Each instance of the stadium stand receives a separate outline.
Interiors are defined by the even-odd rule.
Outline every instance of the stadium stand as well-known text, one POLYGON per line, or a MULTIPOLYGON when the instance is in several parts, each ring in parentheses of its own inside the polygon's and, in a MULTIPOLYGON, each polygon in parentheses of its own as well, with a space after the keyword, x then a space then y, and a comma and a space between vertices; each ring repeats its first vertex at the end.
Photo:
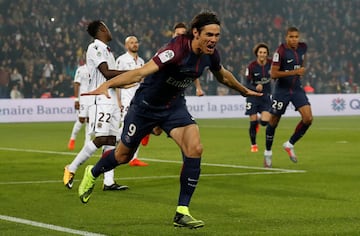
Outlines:
MULTIPOLYGON (((72 95, 72 79, 82 54, 90 40, 86 31, 86 23, 94 19, 103 19, 111 28, 114 40, 110 43, 116 57, 125 51, 120 40, 129 35, 135 35, 139 38, 141 45, 140 55, 147 60, 154 54, 154 50, 169 40, 173 23, 181 21, 190 22, 193 15, 202 10, 212 10, 217 12, 222 22, 223 29, 219 46, 221 48, 223 63, 227 68, 232 70, 241 82, 244 78, 244 71, 252 56, 252 50, 254 43, 262 41, 268 43, 272 52, 282 40, 286 26, 296 26, 301 30, 303 39, 309 46, 306 76, 303 78, 314 87, 316 93, 358 93, 360 80, 360 35, 360 1, 344 0, 329 1, 325 0, 309 1, 285 0, 224 1, 212 0, 184 0, 180 1, 162 0, 121 0, 77 0, 71 1, 61 0, 57 1, 47 0, 0 0, 0 98, 9 98, 14 83, 19 84, 19 89, 25 98, 54 97, 67 97, 72 95), (53 65, 53 70, 49 75, 43 72, 47 60, 53 65), (11 74, 16 68, 22 79, 12 79, 11 74)), ((206 73, 201 80, 206 95, 216 95, 219 90, 212 77, 206 73)), ((186 93, 194 95, 192 88, 186 93)), ((228 90, 228 95, 235 94, 234 91, 228 90)))

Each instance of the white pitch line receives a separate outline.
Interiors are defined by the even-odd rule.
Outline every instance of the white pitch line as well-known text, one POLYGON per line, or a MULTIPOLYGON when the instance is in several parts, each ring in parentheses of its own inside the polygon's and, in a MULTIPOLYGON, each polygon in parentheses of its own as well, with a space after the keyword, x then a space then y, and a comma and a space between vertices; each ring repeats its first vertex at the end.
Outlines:
POLYGON ((237 176, 254 175, 267 175, 278 174, 295 173, 305 173, 303 172, 290 172, 276 171, 278 172, 272 171, 274 172, 250 172, 234 173, 230 173, 212 174, 202 174, 201 177, 205 177, 222 176, 237 176))
MULTIPOLYGON (((293 170, 277 168, 269 168, 259 167, 247 166, 237 165, 223 164, 205 163, 201 163, 202 166, 212 166, 217 167, 232 168, 247 169, 258 170, 275 171, 279 171, 289 173, 300 173, 307 172, 304 170, 293 170)), ((182 164, 182 162, 180 161, 165 160, 149 158, 142 158, 144 157, 140 158, 143 160, 156 162, 173 163, 182 164)))
POLYGON ((74 234, 76 235, 91 236, 105 236, 104 234, 92 233, 92 232, 76 230, 75 229, 67 228, 55 225, 38 222, 24 219, 8 216, 4 215, 0 215, 0 220, 1 220, 18 223, 28 225, 42 228, 50 230, 57 231, 74 234))
MULTIPOLYGON (((287 172, 283 171, 253 172, 231 173, 206 174, 201 174, 201 177, 210 177, 229 176, 235 176, 256 175, 266 175, 277 174, 298 173, 304 173, 307 171, 299 170, 297 171, 287 172)), ((42 181, 20 181, 0 182, 0 185, 13 185, 32 184, 40 184, 57 183, 64 182, 61 180, 46 180, 42 181)), ((179 175, 167 175, 165 176, 151 176, 131 177, 127 177, 115 178, 115 180, 137 180, 158 179, 162 179, 179 178, 179 175)), ((79 180, 74 180, 74 182, 77 182, 81 180, 79 180)))
MULTIPOLYGON (((201 174, 201 177, 206 177, 229 176, 234 176, 257 175, 279 174, 296 173, 305 173, 305 170, 294 170, 275 168, 270 168, 256 167, 237 165, 223 164, 205 163, 201 163, 202 166, 208 166, 228 168, 241 169, 260 170, 264 170, 261 172, 231 173, 207 174, 201 174)), ((41 150, 26 149, 10 148, 0 147, 0 150, 13 151, 20 152, 18 151, 26 152, 41 153, 63 155, 75 155, 71 152, 61 152, 41 150)), ((39 184, 56 183, 63 182, 60 180, 46 180, 42 181, 20 181, 0 182, 0 185, 7 185, 30 184, 39 184)), ((116 178, 119 180, 130 180, 153 179, 159 179, 176 178, 180 177, 177 175, 169 175, 165 176, 148 176, 132 177, 128 177, 116 178)), ((166 160, 147 158, 141 158, 144 160, 152 162, 183 164, 181 161, 166 160)), ((78 179, 73 181, 79 181, 78 179)))
MULTIPOLYGON (((271 168, 255 167, 249 166, 235 165, 225 164, 205 163, 201 163, 202 166, 208 166, 221 167, 230 168, 251 169, 255 170, 276 171, 280 171, 288 173, 304 173, 307 171, 303 170, 295 170, 276 168, 271 168)), ((47 154, 68 155, 76 155, 76 153, 72 152, 60 152, 54 151, 40 150, 26 149, 12 148, 0 147, 0 150, 11 151, 22 152, 26 152, 43 153, 47 154)), ((165 160, 149 158, 141 158, 144 160, 153 162, 174 163, 178 164, 182 164, 182 162, 180 161, 169 160, 165 160)))
POLYGON ((41 153, 49 154, 66 155, 75 155, 78 153, 70 152, 66 152, 50 151, 40 150, 26 149, 12 148, 0 147, 0 150, 9 151, 24 152, 41 153))
MULTIPOLYGON (((273 168, 270 169, 266 168, 246 166, 236 165, 222 164, 202 163, 201 165, 205 166, 209 166, 229 168, 249 169, 258 170, 266 170, 261 172, 232 173, 206 174, 201 174, 201 177, 231 176, 258 175, 284 174, 289 173, 305 173, 305 170, 293 170, 273 168)), ((99 234, 85 231, 76 230, 59 226, 39 222, 13 217, 4 215, 0 215, 0 220, 8 221, 18 223, 24 224, 47 229, 57 231, 79 235, 94 236, 104 236, 103 234, 99 234)), ((67 155, 73 155, 76 153, 68 152, 64 152, 48 151, 27 149, 9 148, 0 147, 0 150, 23 152, 44 153, 48 154, 67 155)), ((0 185, 17 184, 37 184, 54 183, 63 182, 59 180, 49 180, 47 181, 32 181, 10 182, 0 182, 0 185)), ((180 177, 177 175, 169 175, 165 176, 153 176, 133 177, 129 177, 121 178, 121 180, 153 179, 176 178, 180 177)), ((154 162, 173 163, 179 164, 183 163, 179 161, 144 158, 143 158, 141 159, 154 162)))

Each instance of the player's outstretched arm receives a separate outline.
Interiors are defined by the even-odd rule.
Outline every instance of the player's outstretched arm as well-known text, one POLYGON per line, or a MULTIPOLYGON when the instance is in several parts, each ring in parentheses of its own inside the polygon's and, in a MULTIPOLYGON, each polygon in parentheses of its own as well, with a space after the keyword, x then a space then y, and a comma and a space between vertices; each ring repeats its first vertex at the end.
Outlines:
POLYGON ((239 82, 238 81, 231 72, 227 70, 223 67, 221 67, 220 71, 212 71, 212 72, 218 81, 223 84, 233 89, 238 91, 241 95, 246 97, 249 96, 262 96, 263 94, 264 93, 259 93, 251 90, 247 88, 239 82))
POLYGON ((110 98, 108 91, 108 88, 119 88, 124 87, 128 88, 133 86, 133 84, 139 82, 145 77, 150 74, 154 73, 159 70, 159 68, 156 63, 152 60, 148 61, 143 67, 136 69, 128 71, 113 78, 100 85, 97 89, 81 94, 82 96, 87 95, 104 95, 109 98, 110 98))
POLYGON ((109 98, 110 98, 108 91, 108 87, 109 88, 107 83, 109 80, 108 81, 102 84, 97 88, 94 90, 86 92, 81 94, 81 96, 96 95, 104 95, 109 98))

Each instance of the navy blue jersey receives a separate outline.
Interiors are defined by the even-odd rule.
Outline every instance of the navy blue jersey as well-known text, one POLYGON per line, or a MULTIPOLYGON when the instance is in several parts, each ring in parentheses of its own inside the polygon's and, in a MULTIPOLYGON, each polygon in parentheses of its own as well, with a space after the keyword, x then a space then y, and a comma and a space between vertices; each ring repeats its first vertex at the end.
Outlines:
MULTIPOLYGON (((272 104, 271 108, 270 113, 277 115, 281 115, 284 114, 289 103, 291 101, 296 110, 305 105, 309 105, 310 104, 307 97, 305 92, 302 87, 300 77, 299 75, 292 75, 294 76, 280 77, 276 82, 274 91, 272 95, 272 104)), ((288 71, 292 70, 297 69, 303 66, 304 58, 305 54, 307 50, 307 45, 304 43, 299 43, 299 44, 296 50, 289 48, 284 44, 281 44, 275 53, 273 57, 273 61, 272 65, 279 66, 280 71, 288 71)))
POLYGON ((246 108, 245 115, 250 115, 260 113, 264 111, 269 111, 271 104, 271 100, 270 96, 271 92, 271 82, 270 84, 271 79, 270 72, 271 64, 271 60, 267 59, 266 65, 260 65, 256 60, 251 62, 248 66, 246 70, 246 74, 245 74, 247 78, 246 83, 246 87, 256 92, 256 87, 259 83, 263 85, 263 96, 259 97, 253 97, 251 96, 246 98, 246 108))
POLYGON ((246 70, 246 76, 247 78, 246 83, 246 87, 254 91, 256 91, 256 87, 259 83, 263 85, 263 93, 270 94, 271 92, 271 82, 270 84, 271 76, 270 77, 271 60, 267 58, 267 61, 265 65, 260 65, 256 60, 250 63, 247 69, 246 70))
MULTIPOLYGON (((279 71, 288 71, 292 70, 297 69, 303 66, 304 57, 307 50, 307 46, 304 42, 300 42, 297 48, 293 49, 288 47, 284 43, 280 45, 274 54, 273 59, 272 65, 279 66, 279 71)), ((276 87, 282 89, 287 89, 292 90, 301 87, 300 75, 294 75, 292 76, 288 76, 277 79, 276 87)))
POLYGON ((166 109, 172 106, 180 103, 184 103, 184 90, 193 83, 195 79, 200 77, 206 67, 213 71, 219 71, 221 68, 220 63, 220 59, 217 49, 212 55, 200 54, 202 55, 197 55, 192 52, 191 45, 191 41, 187 36, 183 35, 173 39, 166 45, 159 50, 152 59, 159 67, 159 71, 145 78, 143 84, 142 82, 134 97, 133 102, 137 103, 141 102, 157 109, 166 109))
POLYGON ((158 51, 152 59, 159 67, 159 71, 145 78, 136 92, 128 111, 124 119, 124 124, 121 139, 124 144, 128 147, 137 147, 144 136, 150 133, 155 126, 160 126, 169 136, 172 129, 197 123, 188 111, 186 105, 184 95, 184 90, 197 78, 203 73, 204 69, 208 67, 212 71, 219 71, 221 68, 219 55, 216 48, 213 55, 197 55, 192 52, 191 45, 191 40, 185 36, 178 36, 170 41, 170 42, 158 51))

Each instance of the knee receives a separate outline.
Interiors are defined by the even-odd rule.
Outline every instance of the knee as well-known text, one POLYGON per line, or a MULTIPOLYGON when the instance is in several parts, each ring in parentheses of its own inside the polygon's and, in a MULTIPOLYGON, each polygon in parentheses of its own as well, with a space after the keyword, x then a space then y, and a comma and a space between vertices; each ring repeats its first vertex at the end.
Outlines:
POLYGON ((190 151, 188 152, 192 154, 189 156, 197 157, 201 157, 201 156, 203 152, 203 145, 200 143, 197 144, 192 146, 191 149, 192 150, 188 150, 190 151))
POLYGON ((203 151, 203 146, 201 143, 197 145, 195 149, 196 149, 196 151, 199 155, 200 157, 202 155, 203 151))
POLYGON ((269 120, 268 123, 272 128, 276 129, 281 118, 281 116, 272 115, 269 120))
POLYGON ((116 144, 116 137, 114 136, 98 136, 100 137, 96 137, 93 141, 97 148, 98 146, 98 148, 104 145, 106 145, 115 146, 116 144))
POLYGON ((133 155, 132 155, 129 153, 124 153, 122 154, 115 152, 115 158, 119 165, 120 164, 125 164, 129 162, 130 162, 130 159, 131 161, 133 155))
POLYGON ((312 124, 313 120, 313 116, 307 116, 309 117, 304 117, 303 122, 304 124, 310 126, 312 124))
POLYGON ((274 129, 276 129, 278 125, 278 122, 268 122, 268 125, 274 129))
POLYGON ((185 155, 189 157, 201 157, 203 151, 203 147, 201 143, 197 143, 199 144, 192 144, 188 146, 184 147, 182 147, 182 150, 185 155))
POLYGON ((125 164, 129 162, 133 157, 137 149, 138 148, 129 148, 126 146, 121 142, 116 146, 115 153, 115 158, 119 165, 120 164, 125 164))

